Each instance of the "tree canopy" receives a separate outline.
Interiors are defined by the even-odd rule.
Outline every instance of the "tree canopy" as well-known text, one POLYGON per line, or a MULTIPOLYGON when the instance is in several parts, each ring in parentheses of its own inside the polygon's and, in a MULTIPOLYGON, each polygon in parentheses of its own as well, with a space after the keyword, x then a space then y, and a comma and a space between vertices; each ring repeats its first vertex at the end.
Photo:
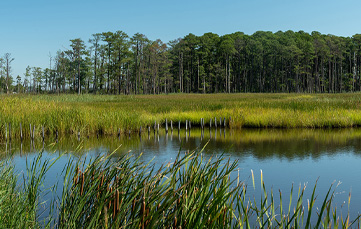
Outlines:
POLYGON ((58 51, 54 58, 50 56, 50 68, 28 67, 24 73, 23 82, 17 76, 15 82, 11 74, 11 63, 14 59, 8 52, 0 60, 0 87, 3 92, 15 91, 39 93, 44 92, 102 93, 115 94, 151 94, 183 92, 188 93, 285 92, 328 93, 361 91, 361 34, 357 34, 351 37, 343 37, 332 35, 327 35, 316 32, 309 33, 302 31, 280 31, 275 33, 263 31, 259 31, 251 35, 238 32, 221 36, 213 33, 206 33, 201 36, 197 36, 191 33, 181 38, 165 43, 159 39, 154 41, 150 40, 143 34, 138 33, 130 37, 123 31, 94 33, 87 43, 79 38, 69 40, 69 49, 58 51))

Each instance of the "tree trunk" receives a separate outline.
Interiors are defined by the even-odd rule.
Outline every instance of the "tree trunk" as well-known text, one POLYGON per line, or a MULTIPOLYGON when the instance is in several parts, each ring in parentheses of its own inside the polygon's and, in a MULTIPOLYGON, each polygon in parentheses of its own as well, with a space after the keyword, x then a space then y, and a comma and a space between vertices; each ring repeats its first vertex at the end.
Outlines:
POLYGON ((183 54, 181 51, 179 54, 179 80, 180 92, 184 93, 183 92, 183 54))
POLYGON ((78 67, 78 95, 80 95, 81 91, 81 83, 80 68, 80 62, 79 60, 78 67))

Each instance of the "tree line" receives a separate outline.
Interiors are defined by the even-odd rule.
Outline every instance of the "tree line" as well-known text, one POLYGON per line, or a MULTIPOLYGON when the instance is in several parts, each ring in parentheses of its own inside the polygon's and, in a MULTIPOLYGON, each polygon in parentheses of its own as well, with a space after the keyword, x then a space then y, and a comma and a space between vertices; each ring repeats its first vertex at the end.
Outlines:
POLYGON ((8 52, 0 60, 0 88, 3 92, 50 93, 62 92, 85 93, 132 94, 188 93, 285 92, 328 93, 361 91, 361 34, 357 34, 351 37, 345 37, 322 34, 318 32, 307 33, 303 31, 296 32, 290 31, 276 33, 259 31, 251 35, 238 32, 221 36, 213 33, 206 33, 201 36, 189 34, 184 37, 165 43, 159 39, 154 41, 150 40, 143 34, 138 33, 130 37, 123 31, 95 33, 87 42, 79 38, 70 40, 69 47, 64 50, 59 50, 54 57, 49 54, 49 67, 44 69, 37 67, 26 67, 23 79, 19 76, 14 80, 11 74, 11 64, 14 59, 8 52))

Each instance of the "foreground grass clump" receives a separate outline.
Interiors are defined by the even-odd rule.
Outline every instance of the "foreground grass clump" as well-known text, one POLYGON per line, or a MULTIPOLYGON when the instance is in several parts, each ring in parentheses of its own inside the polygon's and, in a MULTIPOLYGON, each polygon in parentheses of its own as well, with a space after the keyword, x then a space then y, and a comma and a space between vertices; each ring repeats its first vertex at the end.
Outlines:
POLYGON ((350 220, 349 213, 338 210, 333 204, 334 193, 330 187, 328 193, 322 194, 321 204, 316 206, 316 184, 310 197, 304 198, 305 187, 300 187, 297 197, 293 198, 293 187, 289 197, 279 196, 280 200, 277 204, 272 191, 266 190, 264 182, 261 175, 262 194, 260 201, 256 201, 257 197, 247 196, 247 186, 234 174, 237 162, 226 161, 222 157, 205 160, 201 153, 192 152, 184 156, 178 155, 174 162, 166 164, 158 168, 150 163, 145 164, 140 161, 140 157, 134 158, 127 156, 116 157, 112 154, 106 157, 98 157, 88 163, 77 162, 70 159, 64 170, 63 190, 59 196, 55 210, 56 214, 50 214, 42 223, 38 215, 41 210, 39 200, 42 194, 41 187, 41 182, 51 165, 49 160, 42 160, 41 153, 28 168, 28 176, 24 178, 25 182, 23 186, 16 188, 16 178, 11 167, 3 167, 0 174, 1 181, 10 181, 2 184, 1 189, 5 194, 0 200, 1 223, 7 227, 28 227, 83 228, 205 228, 321 228, 337 227, 348 228, 359 223, 359 217, 350 220), (285 208, 282 202, 287 202, 285 208), (289 202, 283 200, 288 198, 289 202))
POLYGON ((338 227, 347 228, 358 223, 359 217, 351 221, 348 212, 343 216, 333 205, 334 191, 330 188, 323 200, 321 206, 315 206, 316 196, 316 184, 306 205, 304 199, 305 186, 299 188, 295 203, 292 188, 287 207, 283 207, 282 199, 284 198, 280 192, 280 204, 276 203, 272 190, 268 193, 261 175, 261 186, 264 194, 258 203, 255 197, 250 198, 246 195, 247 187, 234 173, 237 162, 230 163, 221 157, 213 159, 205 160, 200 153, 195 152, 182 157, 178 155, 174 162, 157 169, 152 165, 139 163, 139 158, 134 160, 125 156, 116 160, 97 158, 81 171, 78 166, 68 166, 66 180, 73 183, 66 183, 62 198, 59 221, 59 228, 75 227, 128 228, 165 228, 201 228, 205 227, 212 228, 252 228, 257 227, 264 228, 301 228, 338 227))
POLYGON ((233 183, 229 181, 230 173, 236 168, 236 163, 221 165, 222 160, 210 161, 204 161, 199 155, 191 154, 182 158, 178 157, 174 162, 157 169, 150 165, 140 163, 139 158, 135 160, 123 157, 115 161, 109 160, 105 161, 99 158, 94 161, 82 171, 78 168, 74 170, 69 167, 66 177, 73 182, 70 186, 66 185, 63 194, 59 222, 59 228, 66 228, 71 227, 110 228, 129 227, 133 228, 176 227, 181 226, 185 228, 190 226, 203 227, 214 227, 226 225, 232 225, 233 218, 232 211, 232 202, 237 196, 238 186, 231 188, 233 183))
POLYGON ((226 118, 227 125, 232 128, 248 127, 303 128, 355 127, 361 125, 361 93, 351 94, 209 94, 203 95, 197 94, 144 95, 123 96, 101 95, 0 95, 0 137, 5 137, 8 122, 12 124, 12 136, 18 136, 21 122, 24 135, 29 137, 30 125, 35 128, 35 132, 38 137, 44 125, 46 133, 79 133, 85 135, 98 133, 103 134, 111 134, 124 133, 130 131, 137 132, 142 127, 153 126, 155 121, 163 126, 166 120, 175 122, 181 121, 183 126, 186 120, 190 120, 193 125, 200 125, 200 119, 204 118, 207 127, 211 119, 226 118))
MULTIPOLYGON (((14 167, 9 163, 2 161, 0 165, 0 228, 40 228, 40 224, 46 227, 49 227, 50 220, 45 219, 48 217, 43 217, 43 220, 39 220, 45 211, 40 209, 42 209, 43 204, 39 202, 40 195, 44 194, 44 191, 41 187, 46 173, 51 166, 47 160, 41 165, 41 154, 32 163, 27 165, 27 175, 24 174, 23 185, 19 188, 17 183, 18 177, 14 171, 14 167)), ((49 208, 47 212, 51 214, 51 208, 49 208)))
POLYGON ((16 178, 12 167, 2 163, 1 167, 0 178, 0 191, 1 195, 0 202, 0 224, 5 228, 15 228, 15 226, 20 225, 27 227, 33 227, 36 223, 34 215, 35 212, 28 209, 23 200, 27 199, 23 193, 18 193, 16 189, 16 178))

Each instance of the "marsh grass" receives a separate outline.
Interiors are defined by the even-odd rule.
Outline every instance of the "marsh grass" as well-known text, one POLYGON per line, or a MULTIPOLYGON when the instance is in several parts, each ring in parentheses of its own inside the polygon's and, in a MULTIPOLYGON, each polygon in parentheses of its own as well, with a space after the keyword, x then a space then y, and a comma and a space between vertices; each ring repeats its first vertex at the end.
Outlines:
MULTIPOLYGON (((45 212, 43 207, 45 203, 40 201, 39 197, 49 190, 47 190, 42 187, 45 176, 49 169, 55 162, 57 160, 48 160, 42 161, 42 153, 41 153, 31 162, 27 164, 27 168, 22 178, 15 172, 13 167, 10 162, 2 161, 0 167, 0 222, 1 228, 32 228, 49 227, 51 222, 48 217, 43 215, 45 212), (21 180, 23 181, 22 185, 18 182, 21 180)), ((47 209, 47 214, 52 212, 51 208, 47 209)))
POLYGON ((107 95, 0 95, 0 137, 4 138, 8 123, 12 124, 12 137, 19 137, 20 122, 22 124, 24 136, 28 138, 30 130, 29 125, 35 126, 35 136, 40 136, 43 125, 47 134, 56 132, 63 133, 79 133, 86 135, 99 133, 104 135, 117 134, 120 128, 121 133, 137 132, 140 126, 144 127, 151 126, 156 122, 164 126, 165 119, 175 122, 182 121, 182 129, 186 120, 190 120, 194 126, 200 125, 200 118, 204 118, 207 127, 210 119, 226 118, 227 125, 232 128, 250 127, 255 128, 332 128, 361 126, 361 94, 356 92, 351 94, 213 94, 209 95, 189 94, 118 96, 107 95))
MULTIPOLYGON (((261 185, 262 195, 250 197, 247 193, 247 186, 235 172, 237 162, 231 162, 223 157, 205 159, 202 151, 189 153, 184 155, 179 153, 175 160, 158 167, 151 162, 147 163, 141 162, 141 156, 135 157, 124 155, 120 157, 114 157, 115 152, 88 160, 77 160, 71 157, 64 169, 63 189, 57 200, 48 206, 55 207, 48 216, 40 217, 43 211, 40 199, 46 189, 42 184, 44 178, 51 167, 57 160, 43 159, 41 152, 27 167, 27 174, 23 177, 24 183, 19 187, 13 168, 7 164, 2 164, 0 175, 0 189, 1 193, 0 204, 0 225, 7 228, 36 228, 40 227, 49 228, 53 227, 58 228, 168 228, 205 228, 318 228, 322 227, 347 228, 359 226, 360 218, 350 219, 349 213, 338 209, 334 202, 335 187, 331 186, 328 192, 317 197, 316 182, 310 197, 305 197, 306 186, 299 186, 298 192, 291 188, 290 196, 284 196, 279 191, 279 202, 272 191, 267 189, 261 172, 261 185)), ((252 173, 252 187, 256 189, 256 182, 252 173)), ((352 197, 348 197, 348 206, 352 197)))
POLYGON ((112 228, 127 227, 135 228, 172 227, 187 227, 191 225, 198 227, 228 225, 232 222, 232 201, 238 188, 230 188, 232 184, 229 180, 230 173, 237 165, 234 163, 221 166, 222 160, 212 161, 205 161, 198 155, 190 154, 183 157, 178 157, 173 163, 169 163, 158 169, 149 164, 142 164, 138 158, 134 159, 124 156, 109 164, 109 160, 104 160, 100 158, 95 159, 86 169, 68 169, 67 175, 73 182, 71 186, 65 185, 68 189, 64 190, 63 195, 59 223, 60 228, 80 226, 112 228))
MULTIPOLYGON (((233 179, 237 162, 231 162, 222 157, 205 160, 201 151, 182 156, 179 154, 173 163, 168 163, 157 169, 150 163, 144 164, 139 161, 140 157, 136 158, 125 156, 115 159, 98 157, 86 167, 80 169, 81 165, 72 163, 67 167, 66 184, 63 193, 59 221, 59 228, 84 226, 89 227, 116 228, 122 227, 135 228, 152 228, 156 227, 179 228, 201 227, 222 228, 316 228, 322 227, 348 228, 359 223, 359 217, 351 220, 347 211, 344 215, 333 204, 335 190, 331 186, 322 200, 320 207, 315 205, 317 183, 313 188, 312 194, 306 202, 304 195, 306 186, 299 187, 296 198, 293 197, 294 193, 292 186, 287 206, 283 207, 283 195, 279 193, 280 202, 277 202, 272 190, 267 190, 261 172, 261 183, 262 195, 258 202, 255 197, 248 199, 246 184, 242 183, 239 176, 233 179)), ((254 176, 252 176, 253 187, 256 188, 254 176)), ((351 200, 349 195, 348 204, 351 200)))

